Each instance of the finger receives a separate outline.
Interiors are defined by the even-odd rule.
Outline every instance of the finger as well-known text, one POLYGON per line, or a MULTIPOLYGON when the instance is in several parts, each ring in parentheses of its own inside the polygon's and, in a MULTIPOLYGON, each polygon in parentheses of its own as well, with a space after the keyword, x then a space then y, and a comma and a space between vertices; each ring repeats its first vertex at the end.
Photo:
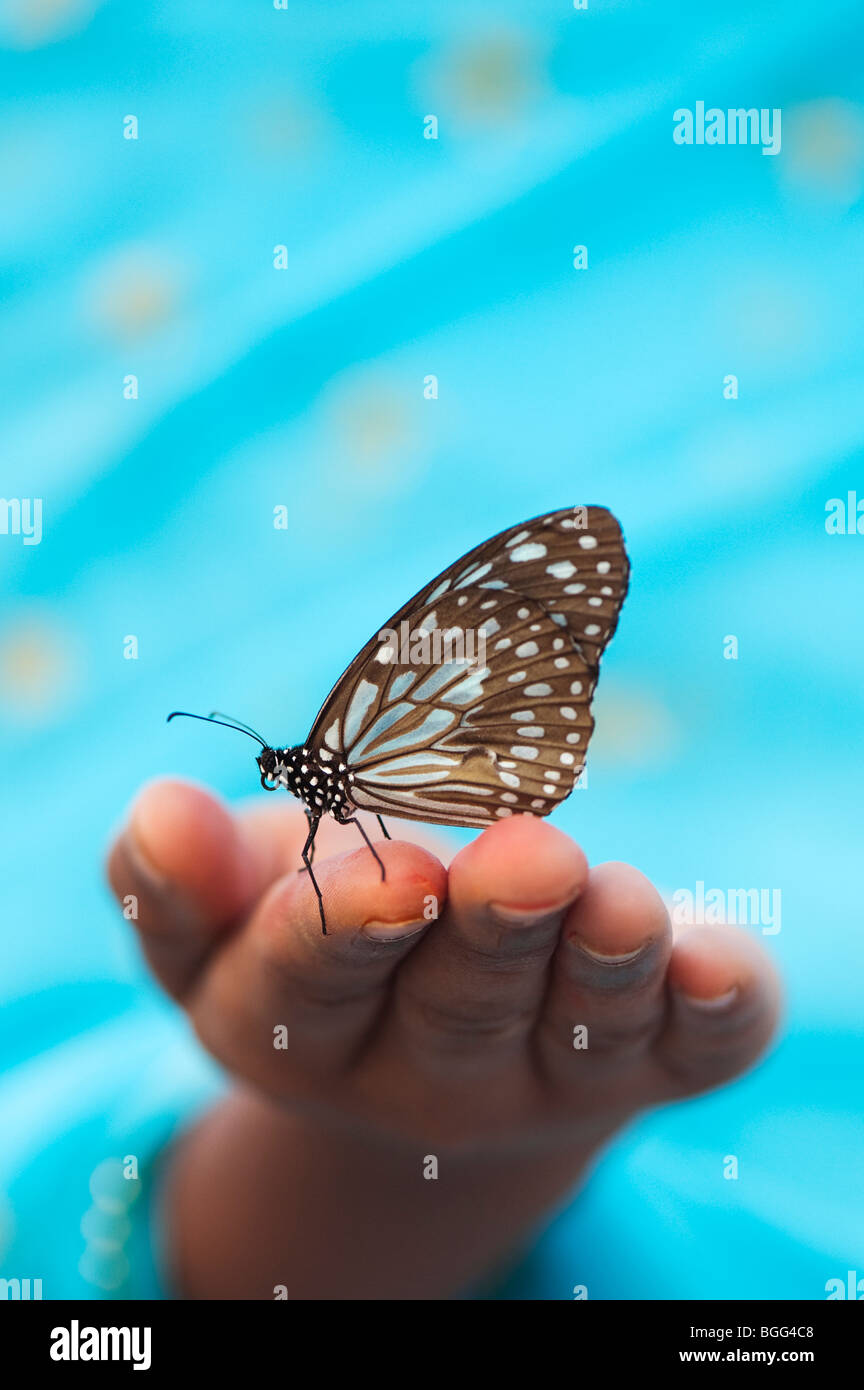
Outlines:
MULTIPOLYGON (((126 914, 138 930, 145 954, 161 983, 176 997, 181 997, 212 948, 276 878, 301 867, 300 852, 309 829, 304 813, 292 802, 260 797, 244 805, 236 819, 222 802, 202 787, 176 779, 163 779, 144 788, 134 804, 127 824, 108 853, 108 879, 126 914)), ((357 827, 341 826, 329 818, 320 825, 315 843, 320 858, 357 841, 357 827)), ((371 838, 382 833, 374 819, 365 825, 371 838)))
POLYGON ((656 1043, 655 1055, 678 1093, 700 1090, 725 1082, 751 1065, 764 1049, 776 1028, 780 1005, 780 990, 776 972, 764 951, 744 932, 732 926, 704 926, 691 928, 676 942, 668 970, 671 999, 668 1023, 656 1043))
POLYGON ((592 868, 586 889, 566 920, 537 1037, 539 1061, 556 1080, 583 1079, 590 1064, 591 1074, 602 1082, 607 1070, 597 1065, 607 1059, 616 1066, 622 1057, 643 1053, 662 1025, 665 1007, 665 971, 671 947, 671 934, 665 906, 651 883, 638 870, 626 864, 608 863, 592 868))
POLYGON ((545 988, 547 970, 564 914, 582 890, 588 875, 586 858, 569 837, 535 817, 519 815, 491 827, 456 857, 449 870, 448 909, 437 928, 412 954, 399 974, 389 1026, 396 1047, 410 1052, 419 1066, 436 1071, 446 1069, 454 1058, 475 1072, 514 1052, 532 1030, 545 988))
MULTIPOLYGON (((165 779, 147 786, 135 801, 128 823, 109 852, 108 875, 113 890, 140 934, 145 953, 160 982, 174 995, 179 997, 215 942, 251 904, 272 876, 280 847, 274 836, 244 836, 226 806, 203 788, 180 780, 165 779)), ((305 818, 298 812, 293 826, 284 829, 301 844, 305 818)))
POLYGON ((299 1071, 306 1080, 348 1064, 373 1028, 393 972, 434 920, 446 897, 446 870, 427 850, 399 841, 381 841, 375 846, 387 873, 383 882, 378 864, 368 848, 314 863, 314 872, 326 907, 327 935, 322 934, 317 898, 308 873, 290 875, 274 883, 243 928, 214 956, 186 1002, 200 1035, 210 1048, 233 1063, 261 1073, 262 1065, 276 1085, 299 1071))

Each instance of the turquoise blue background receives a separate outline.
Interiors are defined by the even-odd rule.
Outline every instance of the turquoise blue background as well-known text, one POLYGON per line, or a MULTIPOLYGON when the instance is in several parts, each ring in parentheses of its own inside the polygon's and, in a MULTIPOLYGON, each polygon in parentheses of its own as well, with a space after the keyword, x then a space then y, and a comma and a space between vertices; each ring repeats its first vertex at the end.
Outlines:
POLYGON ((555 506, 601 501, 622 519, 633 561, 633 586, 599 686, 589 782, 555 817, 596 859, 631 859, 662 887, 780 888, 783 930, 764 939, 789 984, 784 1037, 756 1074, 720 1094, 645 1118, 608 1154, 587 1190, 538 1242, 505 1291, 512 1297, 569 1298, 580 1283, 595 1297, 825 1297, 826 1280, 864 1274, 861 833, 864 536, 826 534, 825 503, 864 486, 862 10, 859 3, 600 3, 578 13, 566 1, 307 4, 10 0, 0 6, 1 493, 43 499, 42 544, 0 534, 0 712, 2 716, 2 959, 0 963, 0 1277, 42 1279, 44 1297, 157 1295, 149 1219, 159 1153, 222 1083, 147 977, 101 879, 105 840, 141 781, 166 771, 204 778, 232 797, 254 790, 255 768, 243 739, 163 719, 169 708, 228 708, 281 744, 301 739, 328 688, 369 633, 449 560, 501 527, 555 506), (782 108, 782 152, 674 145, 672 112, 696 104, 782 108), (118 1177, 119 1159, 139 1156, 139 1181, 118 1177), (273 507, 288 506, 289 529, 273 529, 273 507), (426 115, 439 117, 438 141, 422 138, 426 115), (739 1179, 723 1179, 724 1156, 738 1156, 739 1179), (575 244, 588 246, 588 269, 572 268, 575 244), (739 399, 723 399, 726 374, 739 377, 739 399), (138 116, 138 141, 123 139, 125 116, 138 116), (438 376, 438 400, 423 398, 427 375, 438 376), (737 662, 722 656, 729 634, 740 642, 737 662))

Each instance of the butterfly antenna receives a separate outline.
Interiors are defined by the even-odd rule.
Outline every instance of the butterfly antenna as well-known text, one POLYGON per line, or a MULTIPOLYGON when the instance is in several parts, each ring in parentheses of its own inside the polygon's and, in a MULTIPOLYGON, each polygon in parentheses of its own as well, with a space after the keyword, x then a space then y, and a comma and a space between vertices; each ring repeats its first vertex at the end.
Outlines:
POLYGON ((240 724, 213 717, 213 715, 203 716, 184 711, 174 711, 167 716, 166 722, 170 722, 175 717, 189 717, 206 722, 210 722, 242 732, 255 739, 265 749, 267 745, 260 735, 240 724))
POLYGON ((260 740, 266 747, 266 742, 261 737, 252 727, 236 718, 220 711, 211 711, 209 717, 212 720, 228 721, 231 725, 247 732, 260 740))

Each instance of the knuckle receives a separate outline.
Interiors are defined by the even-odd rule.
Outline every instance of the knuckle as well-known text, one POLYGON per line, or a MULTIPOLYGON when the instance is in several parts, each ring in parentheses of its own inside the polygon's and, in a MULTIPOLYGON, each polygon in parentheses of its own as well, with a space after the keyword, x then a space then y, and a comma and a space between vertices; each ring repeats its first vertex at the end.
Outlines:
POLYGON ((483 1002, 472 1000, 461 1003, 420 998, 413 1001, 413 1009, 424 1027, 430 1034, 447 1037, 454 1041, 473 1041, 480 1039, 490 1043, 507 1041, 521 1034, 533 1024, 534 1008, 527 1006, 514 1005, 509 1008, 498 1000, 483 1002))

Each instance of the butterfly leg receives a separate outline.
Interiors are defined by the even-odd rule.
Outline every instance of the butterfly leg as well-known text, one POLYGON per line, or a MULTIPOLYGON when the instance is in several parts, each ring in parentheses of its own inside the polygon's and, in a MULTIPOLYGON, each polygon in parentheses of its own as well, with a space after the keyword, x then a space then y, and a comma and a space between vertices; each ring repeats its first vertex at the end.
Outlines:
MULTIPOLYGON (((306 811, 307 822, 310 830, 311 843, 307 839, 309 865, 310 869, 315 856, 315 832, 313 825, 317 827, 318 822, 309 811, 306 811)), ((301 872, 307 871, 306 866, 301 872)))
POLYGON ((376 816, 381 829, 386 839, 392 839, 387 829, 383 820, 382 816, 380 814, 376 816))
POLYGON ((314 842, 320 818, 310 817, 308 818, 309 832, 301 854, 305 870, 309 872, 309 877, 317 898, 322 927, 322 934, 327 935, 326 920, 323 902, 323 897, 312 868, 312 862, 314 855, 314 842))
POLYGON ((361 822, 357 818, 353 818, 343 823, 356 825, 379 866, 381 873, 382 882, 386 880, 386 872, 385 867, 372 842, 369 838, 361 822))

